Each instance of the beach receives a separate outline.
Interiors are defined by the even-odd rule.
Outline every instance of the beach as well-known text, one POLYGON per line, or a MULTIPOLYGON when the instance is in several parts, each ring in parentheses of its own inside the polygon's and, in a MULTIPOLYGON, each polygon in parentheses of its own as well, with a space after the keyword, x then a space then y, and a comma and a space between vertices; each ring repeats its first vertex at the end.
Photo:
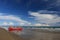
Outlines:
POLYGON ((21 32, 19 33, 21 34, 17 34, 9 32, 8 31, 4 29, 0 29, 0 40, 60 40, 60 31, 55 31, 50 29, 50 31, 45 29, 25 29, 21 32))

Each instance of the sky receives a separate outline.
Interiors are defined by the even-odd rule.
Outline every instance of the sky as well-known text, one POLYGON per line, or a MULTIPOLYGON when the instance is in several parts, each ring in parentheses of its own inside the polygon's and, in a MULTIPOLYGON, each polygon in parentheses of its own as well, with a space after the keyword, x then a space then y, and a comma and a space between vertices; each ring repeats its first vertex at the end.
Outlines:
POLYGON ((10 25, 19 26, 17 25, 22 26, 60 26, 60 0, 0 0, 0 25, 10 25))

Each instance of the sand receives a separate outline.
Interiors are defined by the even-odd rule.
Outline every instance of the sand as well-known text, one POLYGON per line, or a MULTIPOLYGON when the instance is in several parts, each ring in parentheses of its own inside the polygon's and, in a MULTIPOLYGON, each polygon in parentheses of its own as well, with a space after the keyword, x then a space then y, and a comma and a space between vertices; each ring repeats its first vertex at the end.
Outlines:
POLYGON ((26 29, 26 34, 22 36, 27 40, 60 40, 60 31, 48 30, 44 29, 46 30, 42 29, 26 29))
POLYGON ((9 32, 4 29, 0 28, 0 40, 24 40, 22 38, 14 34, 9 32))
POLYGON ((25 32, 25 34, 18 35, 7 31, 4 29, 0 28, 0 40, 60 40, 60 31, 51 31, 40 29, 31 29, 33 30, 27 29, 25 32))

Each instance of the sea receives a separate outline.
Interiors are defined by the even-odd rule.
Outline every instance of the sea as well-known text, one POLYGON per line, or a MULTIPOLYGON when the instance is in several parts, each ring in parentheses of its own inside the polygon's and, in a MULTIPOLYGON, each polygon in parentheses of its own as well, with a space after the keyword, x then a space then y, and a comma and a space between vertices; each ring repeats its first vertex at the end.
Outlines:
MULTIPOLYGON (((60 26, 12 26, 15 27, 21 27, 25 29, 46 29, 53 30, 51 29, 56 30, 60 30, 60 26)), ((0 26, 1 27, 7 29, 8 29, 9 26, 0 26)))

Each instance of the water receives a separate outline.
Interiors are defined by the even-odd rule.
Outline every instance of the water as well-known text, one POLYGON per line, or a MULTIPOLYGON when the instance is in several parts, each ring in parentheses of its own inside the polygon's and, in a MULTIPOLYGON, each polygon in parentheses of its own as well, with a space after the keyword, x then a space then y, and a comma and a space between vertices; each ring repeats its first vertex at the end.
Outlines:
POLYGON ((60 28, 60 26, 21 26, 24 28, 60 28))

